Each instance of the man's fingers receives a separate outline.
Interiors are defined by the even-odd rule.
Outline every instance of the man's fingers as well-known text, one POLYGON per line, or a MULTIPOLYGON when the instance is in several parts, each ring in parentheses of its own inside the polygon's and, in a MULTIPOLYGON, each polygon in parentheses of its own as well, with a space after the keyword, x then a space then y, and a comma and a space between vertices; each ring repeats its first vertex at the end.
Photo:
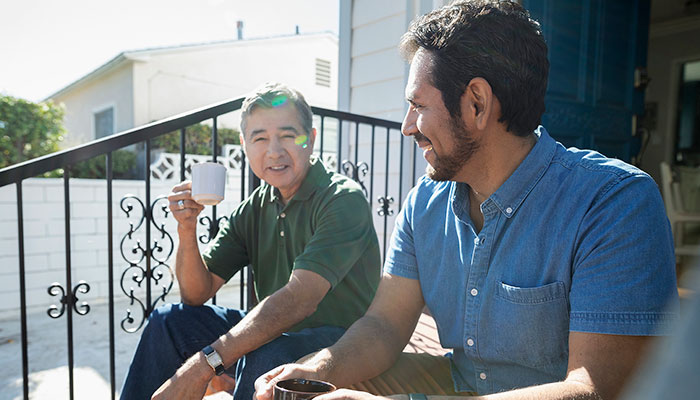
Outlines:
POLYGON ((191 181, 183 181, 176 185, 172 188, 172 192, 175 193, 185 191, 190 191, 191 189, 191 181))
POLYGON ((287 364, 278 367, 259 377, 255 382, 255 387, 256 391, 255 396, 258 400, 271 400, 273 396, 273 389, 275 384, 281 380, 287 379, 291 377, 293 371, 295 371, 294 364, 287 364))

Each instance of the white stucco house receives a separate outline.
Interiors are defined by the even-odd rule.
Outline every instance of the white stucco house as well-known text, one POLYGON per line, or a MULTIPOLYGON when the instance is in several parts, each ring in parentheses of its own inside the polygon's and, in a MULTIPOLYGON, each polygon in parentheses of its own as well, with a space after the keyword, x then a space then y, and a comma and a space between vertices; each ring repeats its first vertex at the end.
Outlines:
MULTIPOLYGON (((67 148, 98 138, 221 101, 241 97, 263 82, 273 80, 283 82, 301 91, 311 105, 335 109, 337 104, 338 37, 331 33, 313 33, 254 39, 237 40, 128 51, 124 51, 95 70, 48 97, 54 101, 65 105, 66 113, 64 121, 68 134, 62 146, 67 148)), ((237 121, 230 121, 227 127, 237 128, 237 121)))

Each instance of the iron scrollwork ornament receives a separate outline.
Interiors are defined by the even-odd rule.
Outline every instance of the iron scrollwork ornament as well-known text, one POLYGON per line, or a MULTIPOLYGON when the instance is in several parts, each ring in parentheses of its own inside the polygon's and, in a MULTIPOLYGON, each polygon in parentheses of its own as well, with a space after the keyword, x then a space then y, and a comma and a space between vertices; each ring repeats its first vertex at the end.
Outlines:
POLYGON ((66 294, 65 290, 61 284, 57 282, 52 283, 48 288, 47 291, 50 296, 56 296, 60 295, 60 301, 61 307, 54 305, 52 305, 48 308, 47 313, 51 318, 56 319, 61 317, 65 313, 66 307, 72 307, 77 314, 83 316, 90 312, 90 307, 88 303, 83 301, 78 305, 78 298, 74 293, 81 293, 85 294, 89 292, 90 288, 89 284, 85 281, 81 280, 73 289, 70 294, 66 294))
POLYGON ((393 197, 389 196, 390 197, 379 197, 378 200, 380 206, 377 210, 378 215, 383 217, 387 216, 391 216, 394 214, 394 210, 390 208, 391 204, 393 204, 394 200, 393 197))
POLYGON ((347 159, 342 162, 342 167, 344 174, 357 182, 361 187, 364 194, 367 199, 369 196, 368 192, 363 180, 367 175, 369 171, 369 165, 365 162, 360 162, 356 165, 347 159))
POLYGON ((167 263, 174 250, 174 242, 171 235, 166 230, 164 221, 169 215, 167 198, 163 196, 156 198, 148 210, 140 199, 133 195, 127 195, 120 201, 120 207, 126 215, 129 222, 129 230, 122 239, 120 245, 121 257, 129 264, 123 272, 120 279, 121 291, 129 298, 131 307, 136 306, 140 311, 140 316, 136 317, 132 314, 131 308, 127 309, 125 318, 121 322, 121 326, 124 331, 130 333, 136 332, 144 325, 149 313, 160 300, 164 301, 166 296, 170 291, 174 282, 174 275, 171 268, 167 263), (145 224, 150 222, 158 233, 150 246, 143 246, 141 240, 137 238, 137 233, 145 224), (145 290, 144 285, 160 286, 159 294, 147 305, 147 299, 140 298, 136 293, 138 289, 145 290), (155 264, 149 271, 142 265, 148 256, 155 264))
POLYGON ((199 241, 203 244, 208 244, 217 234, 222 224, 228 221, 228 217, 224 216, 217 218, 215 222, 213 222, 213 219, 208 216, 204 216, 199 218, 199 223, 206 228, 206 232, 198 237, 199 241))

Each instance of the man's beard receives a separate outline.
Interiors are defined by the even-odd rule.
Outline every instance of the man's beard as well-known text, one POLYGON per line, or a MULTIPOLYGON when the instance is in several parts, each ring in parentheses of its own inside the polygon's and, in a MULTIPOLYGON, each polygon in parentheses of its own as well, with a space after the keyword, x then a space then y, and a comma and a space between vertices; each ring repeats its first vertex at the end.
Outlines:
POLYGON ((472 134, 468 131, 462 120, 451 116, 450 121, 450 132, 456 144, 450 153, 440 156, 433 149, 435 157, 434 166, 429 163, 426 168, 426 173, 429 178, 435 181, 444 181, 451 180, 461 169, 472 156, 480 146, 478 142, 472 138, 472 134))

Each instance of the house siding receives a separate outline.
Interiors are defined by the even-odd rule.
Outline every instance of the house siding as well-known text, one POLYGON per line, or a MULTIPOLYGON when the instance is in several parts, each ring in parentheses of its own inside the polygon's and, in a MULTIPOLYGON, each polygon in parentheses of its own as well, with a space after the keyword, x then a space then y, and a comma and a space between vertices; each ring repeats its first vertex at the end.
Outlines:
POLYGON ((95 138, 94 113, 114 106, 114 127, 116 132, 128 129, 134 126, 133 77, 130 63, 126 62, 107 72, 98 79, 78 85, 73 89, 53 98, 55 102, 64 104, 66 112, 64 118, 64 125, 67 131, 65 139, 61 144, 61 148, 69 148, 86 142, 95 138))

